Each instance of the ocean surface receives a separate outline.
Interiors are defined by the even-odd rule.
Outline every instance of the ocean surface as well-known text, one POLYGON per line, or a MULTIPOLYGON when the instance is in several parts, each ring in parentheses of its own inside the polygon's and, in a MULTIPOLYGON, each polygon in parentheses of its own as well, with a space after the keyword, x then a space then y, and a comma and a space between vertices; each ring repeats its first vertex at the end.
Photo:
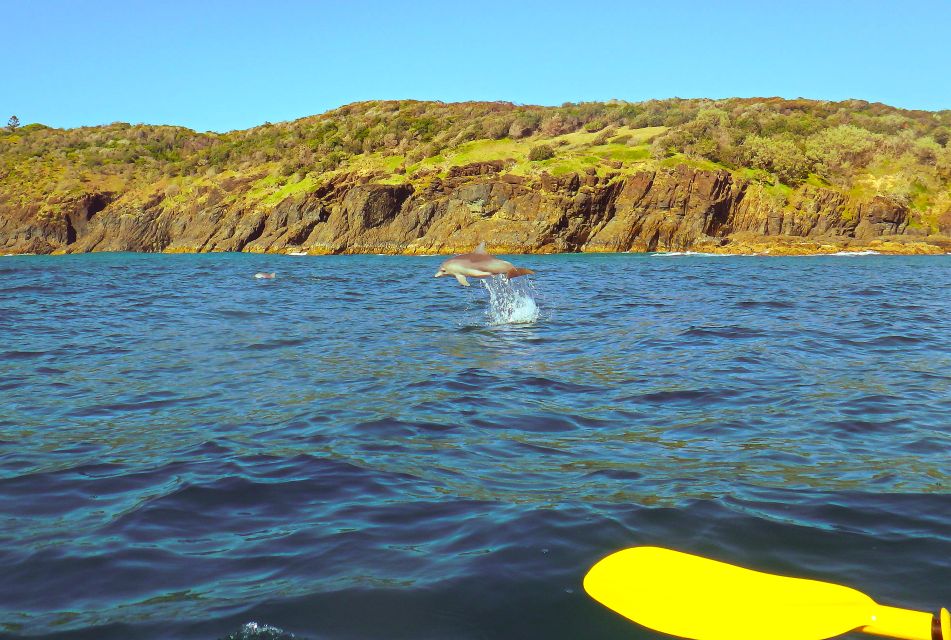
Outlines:
POLYGON ((848 584, 885 603, 927 611, 951 604, 951 256, 716 257, 697 255, 571 255, 511 257, 536 276, 463 288, 451 278, 433 279, 441 257, 96 254, 0 257, 0 637, 84 640, 264 638, 332 639, 619 639, 663 637, 617 617, 582 592, 582 577, 599 558, 630 545, 662 545, 763 570, 848 584))

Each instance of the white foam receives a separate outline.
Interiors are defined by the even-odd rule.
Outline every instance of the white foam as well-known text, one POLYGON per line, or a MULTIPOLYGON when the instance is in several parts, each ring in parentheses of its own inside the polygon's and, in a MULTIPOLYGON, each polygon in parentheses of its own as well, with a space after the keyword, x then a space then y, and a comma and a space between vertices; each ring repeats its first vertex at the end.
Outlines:
POLYGON ((293 634, 289 634, 279 628, 266 624, 260 625, 253 621, 245 624, 240 631, 239 637, 248 639, 260 637, 264 637, 271 638, 275 636, 286 637, 293 637, 293 634))
POLYGON ((534 298, 532 284, 527 278, 522 277, 517 280, 511 280, 504 276, 496 276, 489 278, 481 279, 482 286, 489 293, 489 305, 485 313, 491 325, 535 323, 539 317, 540 312, 534 298))
POLYGON ((681 252, 656 252, 651 254, 652 257, 666 257, 687 256, 710 257, 722 257, 732 255, 730 254, 687 251, 686 251, 681 252))
POLYGON ((837 256, 854 256, 877 255, 881 253, 873 250, 865 250, 863 251, 841 251, 826 255, 837 256))

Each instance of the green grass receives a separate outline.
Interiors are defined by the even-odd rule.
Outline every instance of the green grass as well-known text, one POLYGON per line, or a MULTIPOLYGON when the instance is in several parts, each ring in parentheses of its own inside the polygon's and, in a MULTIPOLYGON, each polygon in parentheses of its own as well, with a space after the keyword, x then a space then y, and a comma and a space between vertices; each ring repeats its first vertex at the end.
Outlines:
POLYGON ((682 154, 676 154, 660 161, 660 167, 670 168, 685 165, 691 168, 709 171, 730 170, 728 166, 706 159, 693 157, 682 154))
POLYGON ((264 206, 275 205, 290 196, 311 191, 317 187, 320 181, 311 174, 305 177, 296 181, 291 181, 269 194, 259 202, 264 206))
MULTIPOLYGON (((622 135, 629 136, 629 142, 625 144, 610 143, 594 145, 603 132, 589 132, 582 130, 560 136, 550 137, 534 136, 522 139, 484 139, 465 143, 424 159, 417 164, 419 168, 446 170, 450 167, 497 160, 513 160, 515 165, 507 169, 511 173, 526 175, 546 171, 554 175, 563 175, 572 171, 581 172, 590 167, 597 167, 606 161, 641 162, 650 160, 650 149, 648 141, 664 131, 666 127, 649 127, 637 130, 619 126, 612 138, 622 135), (543 161, 529 161, 528 156, 531 148, 540 144, 547 144, 555 150, 555 158, 543 161)), ((407 168, 409 174, 417 166, 407 168)))
MULTIPOLYGON (((444 164, 450 166, 457 166, 479 162, 483 162, 500 159, 513 158, 517 160, 525 160, 532 143, 527 140, 515 140, 507 138, 497 140, 479 140, 463 144, 451 150, 446 151, 440 156, 443 162, 431 164, 444 164)), ((428 163, 429 158, 423 163, 428 163)))
POLYGON ((909 192, 911 200, 911 208, 919 212, 926 212, 933 207, 935 200, 935 195, 930 188, 918 179, 914 179, 910 187, 909 192))
POLYGON ((253 182, 251 187, 247 192, 248 199, 260 199, 265 197, 281 186, 286 178, 277 174, 272 166, 272 171, 263 177, 253 182))
MULTIPOLYGON (((480 139, 442 150, 437 154, 406 166, 404 156, 384 156, 378 153, 356 156, 335 172, 381 173, 386 175, 374 180, 382 184, 400 184, 410 181, 413 174, 419 170, 435 171, 438 176, 444 178, 452 167, 498 160, 508 161, 505 171, 517 175, 529 176, 546 172, 556 177, 574 173, 582 174, 593 169, 600 175, 618 171, 607 163, 623 162, 621 174, 661 166, 670 167, 685 164, 695 168, 712 170, 725 169, 724 165, 706 160, 679 155, 659 163, 652 158, 650 140, 665 131, 667 127, 648 127, 640 129, 617 127, 608 136, 608 142, 594 145, 605 138, 604 131, 590 132, 582 130, 555 137, 533 136, 521 139, 480 139), (547 144, 554 149, 556 157, 541 161, 528 161, 530 149, 540 144, 547 144), (405 174, 394 173, 401 165, 405 167, 405 174), (625 139, 625 143, 611 142, 620 138, 625 139)), ((266 178, 258 188, 267 188, 269 182, 266 178)))
POLYGON ((394 185, 403 184, 409 181, 409 173, 405 174, 400 174, 394 173, 389 176, 375 180, 376 184, 394 185))
POLYGON ((624 144, 608 144, 606 145, 596 146, 591 148, 591 152, 604 160, 628 162, 639 162, 651 159, 650 146, 646 144, 635 146, 634 147, 624 144))
POLYGON ((379 172, 388 173, 393 173, 396 169, 405 164, 405 156, 401 155, 384 155, 383 153, 377 152, 378 153, 361 154, 352 158, 342 169, 348 172, 355 173, 374 173, 379 172))
POLYGON ((820 188, 828 188, 832 186, 829 182, 822 177, 814 173, 810 173, 804 183, 804 184, 820 188))
POLYGON ((784 204, 789 201, 794 189, 788 185, 778 182, 764 187, 767 193, 784 204))
POLYGON ((601 160, 595 156, 569 155, 561 157, 557 156, 548 160, 533 162, 528 161, 515 165, 510 172, 515 174, 526 175, 545 171, 555 176, 565 175, 571 173, 584 173, 586 169, 593 167, 597 168, 601 160))

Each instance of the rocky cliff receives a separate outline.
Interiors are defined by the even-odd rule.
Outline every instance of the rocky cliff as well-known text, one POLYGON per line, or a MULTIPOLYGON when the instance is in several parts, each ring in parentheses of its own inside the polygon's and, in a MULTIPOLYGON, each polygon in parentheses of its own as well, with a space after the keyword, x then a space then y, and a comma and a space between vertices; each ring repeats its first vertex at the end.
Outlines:
POLYGON ((191 252, 220 251, 338 253, 429 254, 467 251, 483 240, 496 253, 687 251, 806 253, 870 248, 885 252, 936 253, 950 250, 947 236, 927 235, 913 225, 906 205, 881 195, 855 202, 839 192, 806 185, 780 199, 766 187, 723 170, 711 171, 682 166, 628 174, 588 172, 553 175, 524 176, 506 173, 503 161, 454 166, 447 174, 421 175, 403 184, 382 184, 372 176, 344 174, 312 189, 290 195, 267 207, 241 205, 226 196, 242 186, 223 180, 183 197, 137 197, 104 191, 57 203, 57 215, 45 215, 34 206, 15 206, 0 201, 0 251, 7 253, 72 253, 96 251, 191 252))

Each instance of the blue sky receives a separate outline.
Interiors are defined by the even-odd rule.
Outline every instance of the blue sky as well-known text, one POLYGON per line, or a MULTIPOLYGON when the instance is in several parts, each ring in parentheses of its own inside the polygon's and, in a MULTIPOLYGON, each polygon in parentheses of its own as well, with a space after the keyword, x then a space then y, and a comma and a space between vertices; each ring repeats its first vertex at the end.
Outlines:
POLYGON ((951 0, 755 2, 680 1, 622 2, 441 1, 265 2, 207 2, 0 0, 0 55, 5 67, 0 79, 0 118, 16 114, 22 121, 69 127, 121 121, 184 125, 199 130, 223 131, 316 114, 353 101, 370 99, 495 100, 551 105, 572 101, 682 97, 778 96, 829 99, 859 98, 903 107, 934 110, 951 108, 951 43, 951 0))

